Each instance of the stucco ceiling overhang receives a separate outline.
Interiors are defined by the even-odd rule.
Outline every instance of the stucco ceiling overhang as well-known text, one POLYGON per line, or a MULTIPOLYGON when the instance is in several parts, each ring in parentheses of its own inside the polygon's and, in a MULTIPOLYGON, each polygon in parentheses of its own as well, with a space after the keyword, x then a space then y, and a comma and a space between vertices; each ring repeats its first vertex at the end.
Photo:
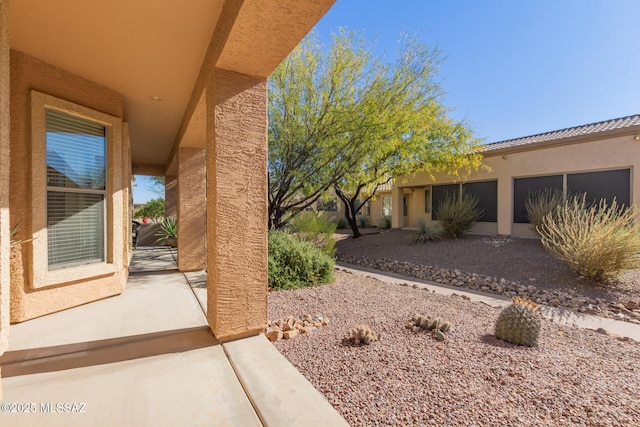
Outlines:
POLYGON ((203 119, 202 88, 197 86, 203 64, 266 78, 332 5, 335 0, 226 0, 190 0, 186 2, 173 0, 73 0, 55 1, 33 0, 12 0, 10 6, 11 44, 14 48, 120 93, 124 96, 125 119, 129 124, 133 164, 144 165, 147 171, 166 171, 179 144, 184 138, 186 147, 202 145, 206 125, 203 119))

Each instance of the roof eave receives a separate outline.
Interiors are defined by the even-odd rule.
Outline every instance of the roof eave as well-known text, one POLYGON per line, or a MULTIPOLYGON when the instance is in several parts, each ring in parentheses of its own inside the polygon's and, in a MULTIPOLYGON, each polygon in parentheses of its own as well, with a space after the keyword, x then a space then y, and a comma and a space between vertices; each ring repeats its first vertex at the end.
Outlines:
POLYGON ((545 148, 582 143, 624 136, 630 136, 640 134, 640 124, 623 128, 604 131, 583 135, 579 135, 556 139, 501 148, 495 149, 486 149, 481 152, 486 157, 490 157, 507 154, 511 154, 521 152, 531 151, 545 148))

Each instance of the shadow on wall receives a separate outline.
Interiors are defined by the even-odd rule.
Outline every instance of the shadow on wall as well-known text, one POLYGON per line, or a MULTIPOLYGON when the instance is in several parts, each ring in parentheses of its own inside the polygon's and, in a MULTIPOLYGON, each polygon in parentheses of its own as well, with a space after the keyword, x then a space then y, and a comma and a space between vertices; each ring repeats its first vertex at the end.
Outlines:
POLYGON ((139 235, 138 247, 147 246, 159 246, 165 243, 162 241, 157 241, 158 237, 156 234, 160 231, 161 223, 148 223, 146 224, 141 224, 140 237, 139 235))

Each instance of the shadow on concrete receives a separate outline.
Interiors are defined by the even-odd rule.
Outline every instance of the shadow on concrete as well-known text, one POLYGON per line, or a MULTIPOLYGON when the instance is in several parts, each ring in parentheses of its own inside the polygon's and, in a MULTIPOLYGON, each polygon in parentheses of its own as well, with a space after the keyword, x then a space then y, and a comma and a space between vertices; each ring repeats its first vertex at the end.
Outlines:
POLYGON ((7 352, 0 359, 3 377, 9 377, 64 370, 131 360, 140 358, 187 351, 211 346, 219 344, 211 332, 209 326, 167 331, 124 337, 40 348, 26 349, 7 352))

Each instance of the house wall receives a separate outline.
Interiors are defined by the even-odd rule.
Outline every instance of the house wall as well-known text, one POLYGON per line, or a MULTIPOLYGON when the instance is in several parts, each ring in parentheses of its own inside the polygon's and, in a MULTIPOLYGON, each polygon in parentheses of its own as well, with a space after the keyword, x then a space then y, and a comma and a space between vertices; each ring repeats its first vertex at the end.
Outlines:
POLYGON ((124 249, 124 236, 129 236, 129 216, 126 190, 130 191, 129 168, 130 160, 125 133, 121 132, 123 115, 123 97, 117 93, 18 51, 11 50, 11 163, 15 166, 10 169, 11 185, 9 193, 11 216, 21 223, 17 239, 30 238, 41 230, 35 230, 32 219, 32 210, 46 208, 34 204, 32 197, 32 169, 31 112, 30 97, 33 90, 112 116, 120 121, 120 127, 112 136, 108 150, 115 154, 107 175, 111 178, 107 199, 113 210, 108 219, 112 225, 107 240, 111 242, 113 271, 98 277, 92 277, 92 267, 87 265, 87 279, 57 283, 41 287, 35 287, 32 269, 34 262, 34 247, 33 242, 14 247, 11 254, 11 322, 19 322, 121 293, 124 289, 127 277, 128 251, 124 249))
POLYGON ((132 172, 131 161, 131 146, 129 136, 129 131, 127 123, 123 123, 123 127, 122 136, 123 140, 122 155, 122 169, 123 173, 122 182, 122 202, 125 209, 125 219, 122 224, 123 234, 126 240, 123 248, 124 266, 128 269, 132 256, 132 239, 130 238, 133 216, 132 172))
MULTIPOLYGON (((444 174, 436 174, 433 179, 425 171, 399 181, 401 187, 415 187, 422 186, 427 189, 429 185, 463 182, 468 182, 498 179, 498 223, 480 223, 471 231, 483 234, 501 234, 525 237, 533 237, 529 224, 513 224, 513 178, 529 177, 565 173, 585 172, 627 168, 631 168, 631 202, 637 206, 640 199, 640 177, 637 171, 640 166, 640 142, 633 140, 638 131, 632 130, 625 135, 596 139, 583 140, 569 144, 544 147, 533 147, 496 154, 488 153, 482 163, 491 170, 482 169, 464 178, 448 176, 444 174)), ((413 217, 409 226, 415 226, 419 218, 431 219, 423 213, 417 217, 413 217)))
POLYGON ((376 192, 376 194, 370 201, 370 217, 371 225, 377 226, 382 219, 383 215, 383 203, 382 201, 383 197, 391 197, 391 191, 386 191, 382 192, 376 192))
POLYGON ((206 150, 197 148, 180 148, 178 155, 177 204, 177 219, 178 227, 177 242, 180 249, 178 253, 178 267, 180 271, 196 271, 205 269, 207 260, 206 247, 206 156, 206 150))
MULTIPOLYGON (((10 248, 9 199, 10 139, 10 45, 8 0, 0 0, 0 356, 8 347, 10 315, 9 303, 10 283, 10 248)), ((0 402, 2 399, 2 388, 0 383, 0 402)))

